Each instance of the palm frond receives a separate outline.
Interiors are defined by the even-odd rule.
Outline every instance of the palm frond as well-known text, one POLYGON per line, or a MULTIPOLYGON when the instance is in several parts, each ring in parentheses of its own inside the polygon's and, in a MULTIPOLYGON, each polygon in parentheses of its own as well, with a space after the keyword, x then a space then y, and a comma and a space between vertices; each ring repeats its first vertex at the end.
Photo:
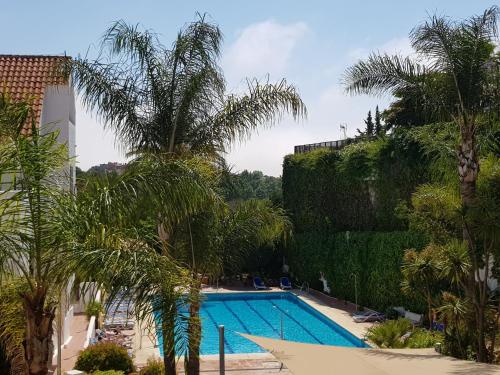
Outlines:
POLYGON ((343 76, 342 81, 348 93, 355 94, 374 94, 387 93, 394 94, 399 90, 403 90, 421 85, 426 74, 427 70, 424 66, 417 63, 408 57, 392 56, 385 54, 381 55, 371 54, 367 60, 360 61, 347 69, 343 76))
POLYGON ((227 97, 223 107, 216 115, 213 120, 213 128, 221 140, 229 143, 239 139, 244 141, 250 134, 250 133, 260 126, 269 126, 274 124, 281 119, 284 114, 290 114, 295 119, 302 118, 307 116, 307 110, 295 87, 283 79, 276 84, 266 83, 262 84, 255 80, 248 80, 247 85, 248 92, 240 96, 234 94, 227 97))

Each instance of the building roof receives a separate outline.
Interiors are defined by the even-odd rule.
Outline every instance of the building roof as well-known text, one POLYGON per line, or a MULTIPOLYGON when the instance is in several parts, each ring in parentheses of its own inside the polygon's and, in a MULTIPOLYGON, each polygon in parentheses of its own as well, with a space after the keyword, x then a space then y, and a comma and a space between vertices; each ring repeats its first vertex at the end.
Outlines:
POLYGON ((0 90, 6 90, 14 100, 22 100, 29 99, 33 100, 33 107, 38 124, 39 123, 42 111, 42 106, 46 87, 53 85, 67 85, 68 79, 60 74, 56 74, 58 65, 65 59, 69 59, 69 57, 63 56, 22 55, 0 55, 0 90))

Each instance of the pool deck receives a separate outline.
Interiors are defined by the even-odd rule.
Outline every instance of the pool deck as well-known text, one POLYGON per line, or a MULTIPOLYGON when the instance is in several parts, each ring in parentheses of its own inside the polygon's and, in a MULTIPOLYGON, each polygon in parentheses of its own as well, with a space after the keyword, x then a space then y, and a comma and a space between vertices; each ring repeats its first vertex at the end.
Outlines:
MULTIPOLYGON (((315 309, 347 330, 360 339, 364 339, 366 331, 373 323, 355 323, 351 316, 355 309, 354 305, 345 303, 330 297, 319 294, 316 296, 297 290, 289 291, 315 309)), ((280 370, 281 364, 269 353, 254 353, 252 354, 226 354, 226 372, 233 372, 243 375, 265 375, 274 373, 287 374, 292 374, 285 368, 280 370)), ((149 358, 160 358, 159 348, 155 344, 155 335, 150 333, 138 324, 135 324, 136 331, 134 345, 134 362, 140 366, 145 364, 149 358)), ((203 293, 233 293, 250 292, 254 293, 279 292, 283 292, 280 288, 272 288, 262 291, 256 291, 252 288, 216 288, 208 287, 203 289, 203 293)), ((201 355, 201 373, 215 373, 218 368, 218 355, 201 355)), ((182 374, 182 360, 179 366, 182 374)))

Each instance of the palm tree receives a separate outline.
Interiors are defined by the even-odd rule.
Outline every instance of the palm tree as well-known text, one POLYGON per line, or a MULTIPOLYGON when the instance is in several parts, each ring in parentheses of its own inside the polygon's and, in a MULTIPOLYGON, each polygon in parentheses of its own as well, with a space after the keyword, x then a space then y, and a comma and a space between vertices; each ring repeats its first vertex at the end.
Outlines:
POLYGON ((206 21, 203 15, 198 20, 189 24, 180 31, 171 49, 164 48, 154 33, 119 21, 106 31, 101 44, 101 51, 106 52, 108 60, 100 58, 94 60, 76 59, 69 64, 74 83, 86 106, 97 112, 106 126, 112 128, 129 153, 181 153, 187 151, 193 153, 213 156, 224 152, 228 143, 245 137, 259 125, 276 123, 286 111, 296 118, 306 114, 306 109, 295 89, 284 80, 274 84, 266 83, 262 84, 255 80, 248 80, 248 92, 243 95, 227 94, 224 78, 218 63, 223 35, 217 26, 206 21))
POLYGON ((439 268, 439 257, 440 249, 434 245, 430 245, 420 252, 413 250, 407 250, 404 255, 403 259, 402 272, 403 279, 402 288, 406 293, 412 293, 421 294, 427 305, 429 326, 432 330, 432 312, 436 290, 436 283, 438 282, 441 271, 439 268))
MULTIPOLYGON (((75 59, 68 68, 78 91, 87 107, 96 111, 107 127, 112 128, 129 153, 137 156, 155 155, 167 162, 196 155, 219 161, 231 142, 244 139, 258 126, 275 124, 286 113, 291 114, 295 119, 306 115, 306 109, 295 88, 284 80, 274 84, 248 80, 248 92, 242 95, 227 94, 224 78, 218 63, 222 34, 217 26, 206 21, 203 15, 180 31, 171 49, 165 48, 153 32, 140 30, 121 21, 116 22, 104 35, 100 48, 108 60, 101 58, 95 60, 75 59)), ((175 228, 179 231, 179 226, 165 221, 161 214, 156 216, 158 223, 158 236, 162 254, 168 257, 175 228)), ((198 360, 199 342, 192 341, 189 359, 198 360)), ((199 294, 198 278, 193 278, 191 293, 194 302, 199 294)), ((167 373, 176 373, 171 358, 166 365, 167 373)), ((193 267, 194 262, 187 262, 193 275, 201 264, 201 260, 193 267)), ((199 363, 191 367, 195 373, 199 372, 199 363)), ((157 199, 158 209, 167 203, 157 199)), ((176 355, 172 347, 167 353, 176 355)), ((190 219, 184 221, 184 226, 191 223, 190 219)), ((191 322, 195 324, 196 311, 191 322)), ((191 332, 200 330, 196 327, 191 332)))
MULTIPOLYGON (((59 266, 61 258, 61 249, 65 248, 68 239, 61 232, 62 218, 58 210, 60 201, 68 194, 64 186, 69 184, 69 180, 62 176, 60 171, 67 159, 65 146, 57 143, 57 134, 52 133, 41 135, 35 120, 34 113, 29 102, 13 103, 7 93, 0 95, 0 129, 2 129, 2 141, 0 145, 0 174, 2 181, 0 192, 0 278, 2 288, 8 286, 16 292, 11 304, 17 304, 24 317, 22 329, 23 370, 30 374, 42 375, 47 373, 51 361, 53 326, 57 306, 64 288, 68 285, 71 274, 59 266)), ((14 332, 21 327, 17 326, 0 328, 0 336, 8 344, 14 332)), ((2 323, 6 325, 6 320, 2 319, 2 323)))
POLYGON ((442 298, 443 302, 441 306, 437 310, 438 312, 445 321, 447 325, 445 333, 450 337, 451 344, 449 349, 451 354, 465 359, 467 355, 464 345, 464 341, 467 342, 466 336, 468 331, 466 328, 469 313, 470 301, 462 299, 448 292, 443 292, 442 298))
POLYGON ((477 248, 474 234, 467 221, 467 215, 474 207, 476 199, 476 183, 479 171, 476 141, 478 117, 489 110, 488 89, 488 68, 494 57, 494 44, 497 34, 498 6, 493 6, 480 15, 458 22, 442 17, 434 16, 411 32, 410 37, 414 49, 428 64, 420 64, 407 57, 372 54, 367 60, 361 61, 346 70, 344 81, 348 92, 374 94, 387 92, 395 95, 403 91, 411 92, 429 107, 438 112, 447 113, 459 127, 460 139, 456 154, 463 214, 463 239, 467 246, 472 265, 467 284, 467 293, 473 304, 475 310, 477 330, 477 356, 479 361, 487 361, 485 338, 485 308, 488 299, 486 282, 476 282, 481 266, 481 250, 477 248))
MULTIPOLYGON (((77 273, 81 279, 99 281, 112 296, 127 286, 135 301, 138 318, 151 320, 152 306, 161 311, 164 323, 179 331, 183 329, 182 325, 170 323, 177 318, 177 307, 182 286, 190 279, 184 276, 185 272, 166 256, 161 256, 151 245, 155 239, 148 241, 137 235, 132 213, 137 207, 137 202, 147 196, 152 201, 156 201, 155 207, 161 207, 156 213, 161 215, 163 223, 174 223, 195 212, 213 199, 213 195, 195 171, 197 160, 171 160, 166 164, 163 158, 153 156, 145 157, 130 166, 130 171, 112 183, 108 181, 88 188, 75 199, 69 188, 65 190, 66 177, 60 175, 61 168, 67 160, 64 146, 57 143, 57 133, 41 134, 33 119, 30 103, 13 103, 5 93, 0 98, 0 113, 2 136, 0 147, 0 174, 2 181, 0 200, 0 280, 2 287, 15 293, 2 301, 2 315, 0 319, 0 336, 7 347, 7 353, 17 366, 30 374, 47 374, 51 359, 53 324, 61 291, 66 288, 72 275, 77 273), (29 123, 29 134, 21 134, 29 123), (25 318, 19 320, 19 310, 25 318)), ((164 341, 166 357, 175 368, 175 355, 169 356, 167 351, 174 347, 167 336, 164 341)), ((172 340, 185 337, 180 331, 172 340)))
POLYGON ((217 278, 223 274, 225 268, 230 267, 234 270, 242 263, 243 257, 252 250, 268 244, 273 244, 277 239, 288 236, 291 230, 291 225, 283 209, 271 206, 268 201, 251 200, 241 202, 232 206, 216 201, 218 207, 207 210, 188 218, 174 229, 171 241, 171 255, 189 270, 192 277, 190 285, 190 300, 188 324, 189 342, 189 348, 185 361, 187 374, 198 374, 200 369, 199 354, 201 335, 201 321, 199 316, 201 284, 204 277, 217 278))
POLYGON ((160 316, 165 368, 167 374, 176 374, 176 350, 183 352, 187 346, 187 325, 179 311, 184 303, 192 302, 183 295, 188 291, 193 277, 172 258, 168 245, 151 226, 159 214, 163 226, 173 227, 213 202, 218 200, 196 168, 206 163, 195 158, 187 160, 167 160, 161 156, 150 155, 131 162, 125 174, 111 178, 90 180, 84 186, 73 207, 69 207, 66 214, 67 230, 74 241, 67 256, 75 267, 74 271, 85 279, 98 282, 108 294, 108 301, 112 301, 117 295, 132 301, 137 321, 145 322, 153 331, 156 326, 155 316, 160 316))

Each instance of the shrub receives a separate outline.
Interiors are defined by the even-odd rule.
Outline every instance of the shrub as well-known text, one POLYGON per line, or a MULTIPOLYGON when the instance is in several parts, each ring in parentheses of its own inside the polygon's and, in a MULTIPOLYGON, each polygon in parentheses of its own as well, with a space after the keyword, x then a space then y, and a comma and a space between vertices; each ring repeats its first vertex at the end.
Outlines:
POLYGON ((94 316, 98 317, 99 315, 103 310, 102 304, 101 303, 96 301, 92 301, 86 306, 85 313, 88 319, 89 319, 93 316, 94 316))
POLYGON ((134 371, 134 366, 132 360, 124 348, 114 343, 98 343, 98 344, 90 346, 81 352, 76 362, 75 369, 91 373, 100 370, 102 371, 111 370, 121 371, 126 374, 134 371))
POLYGON ((434 347, 436 343, 443 343, 444 337, 442 333, 434 331, 430 331, 425 329, 416 329, 410 336, 407 342, 407 347, 412 348, 430 348, 434 347))
POLYGON ((113 370, 101 371, 100 370, 92 373, 92 375, 124 375, 124 372, 120 371, 113 370))
POLYGON ((139 373, 139 375, 163 375, 165 374, 163 361, 161 359, 157 358, 149 358, 147 362, 147 364, 139 373))
POLYGON ((368 329, 367 338, 381 348, 405 348, 408 339, 407 335, 412 329, 412 323, 407 319, 402 318, 397 320, 389 320, 379 324, 375 325, 368 329))

